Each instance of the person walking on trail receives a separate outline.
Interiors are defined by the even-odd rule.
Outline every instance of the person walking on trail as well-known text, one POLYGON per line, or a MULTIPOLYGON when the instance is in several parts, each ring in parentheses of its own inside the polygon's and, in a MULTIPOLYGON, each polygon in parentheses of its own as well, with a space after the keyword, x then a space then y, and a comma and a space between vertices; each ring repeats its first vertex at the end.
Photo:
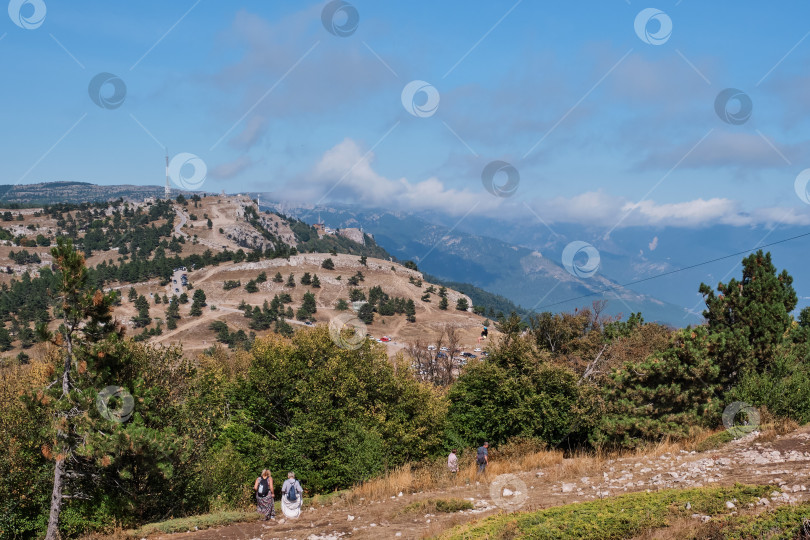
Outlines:
POLYGON ((282 488, 281 508, 287 518, 297 518, 300 514, 303 497, 303 491, 300 482, 296 480, 294 472, 289 472, 287 480, 283 483, 282 488))
POLYGON ((261 474, 254 482, 254 491, 256 496, 257 506, 257 512, 263 515, 265 520, 275 520, 274 491, 273 480, 269 469, 264 469, 261 474))
POLYGON ((457 449, 452 449, 448 457, 447 465, 450 472, 454 475, 458 473, 458 464, 457 449))
POLYGON ((477 455, 478 473, 481 474, 485 473, 488 462, 488 449, 489 445, 488 442, 484 442, 482 446, 477 449, 477 455))

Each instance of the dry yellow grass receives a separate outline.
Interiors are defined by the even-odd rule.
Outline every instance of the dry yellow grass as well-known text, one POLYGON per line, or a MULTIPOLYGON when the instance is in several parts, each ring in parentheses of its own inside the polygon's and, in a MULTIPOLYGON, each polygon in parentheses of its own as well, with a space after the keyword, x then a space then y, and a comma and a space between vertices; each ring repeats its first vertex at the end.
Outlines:
MULTIPOLYGON (((636 450, 609 452, 603 450, 577 451, 567 455, 564 451, 556 449, 539 449, 538 445, 531 443, 516 443, 501 449, 493 449, 484 479, 491 479, 502 474, 512 474, 543 470, 547 479, 556 482, 584 476, 591 476, 604 470, 608 460, 631 456, 653 458, 669 453, 676 453, 692 444, 692 440, 679 442, 666 440, 636 450)), ((444 458, 418 464, 407 464, 355 487, 347 492, 342 498, 346 503, 355 504, 363 501, 380 500, 403 493, 415 493, 471 484, 481 479, 474 458, 474 453, 471 449, 459 457, 459 474, 453 475, 447 470, 444 458)))

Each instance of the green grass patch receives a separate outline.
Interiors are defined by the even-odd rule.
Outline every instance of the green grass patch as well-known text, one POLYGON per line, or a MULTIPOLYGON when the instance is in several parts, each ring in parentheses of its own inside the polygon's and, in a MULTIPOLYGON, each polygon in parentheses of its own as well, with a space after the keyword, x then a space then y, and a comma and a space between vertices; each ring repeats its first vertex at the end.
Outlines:
POLYGON ((742 515, 725 517, 709 523, 706 528, 712 532, 712 537, 730 540, 752 540, 766 538, 770 540, 792 540, 798 538, 806 538, 810 532, 810 524, 805 525, 805 520, 810 519, 810 503, 804 503, 794 506, 784 506, 754 515, 742 515))
POLYGON ((471 501, 455 498, 431 498, 411 503, 404 508, 400 513, 418 513, 422 514, 431 513, 452 513, 464 510, 470 510, 475 507, 471 501))
POLYGON ((143 525, 136 530, 126 531, 129 536, 141 538, 151 534, 184 532, 197 529, 203 529, 240 522, 251 521, 258 519, 258 514, 254 511, 222 511, 195 516, 173 519, 161 522, 143 525))
POLYGON ((708 437, 695 446, 696 451, 701 452, 716 449, 738 437, 740 434, 731 430, 723 430, 708 437))
POLYGON ((551 508, 539 511, 497 515, 452 529, 439 538, 447 540, 477 539, 482 538, 503 540, 517 538, 548 539, 567 539, 571 538, 601 540, 621 539, 636 535, 646 530, 667 527, 669 520, 680 517, 688 517, 695 513, 713 516, 730 512, 725 506, 726 501, 735 500, 737 506, 753 502, 777 489, 772 486, 751 486, 738 484, 732 487, 698 488, 683 490, 669 490, 652 493, 634 493, 606 499, 551 508), (692 508, 685 508, 688 502, 692 508))
MULTIPOLYGON (((235 523, 258 520, 259 514, 254 510, 230 510, 173 519, 144 525, 136 529, 126 531, 127 536, 141 538, 151 534, 184 532, 195 529, 200 530, 235 523)), ((303 502, 304 506, 322 506, 334 503, 347 494, 350 490, 343 490, 330 493, 316 495, 310 498, 305 498, 303 502)), ((281 513, 280 501, 276 499, 275 506, 277 515, 281 513)))

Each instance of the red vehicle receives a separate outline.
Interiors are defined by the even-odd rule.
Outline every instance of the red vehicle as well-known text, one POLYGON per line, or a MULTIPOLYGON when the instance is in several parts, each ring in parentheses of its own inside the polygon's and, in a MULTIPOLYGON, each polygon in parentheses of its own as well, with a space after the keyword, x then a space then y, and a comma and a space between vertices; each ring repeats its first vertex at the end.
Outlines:
POLYGON ((390 338, 388 336, 384 336, 380 338, 381 343, 382 342, 390 342, 390 338))

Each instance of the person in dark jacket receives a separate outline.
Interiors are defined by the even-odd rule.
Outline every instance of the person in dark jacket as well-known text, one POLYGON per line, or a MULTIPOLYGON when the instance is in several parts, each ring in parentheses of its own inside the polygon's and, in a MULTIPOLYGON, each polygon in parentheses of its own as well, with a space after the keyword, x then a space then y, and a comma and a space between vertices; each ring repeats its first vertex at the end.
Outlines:
POLYGON ((486 470, 488 463, 488 442, 484 442, 482 446, 477 449, 477 454, 478 474, 484 474, 486 470))

